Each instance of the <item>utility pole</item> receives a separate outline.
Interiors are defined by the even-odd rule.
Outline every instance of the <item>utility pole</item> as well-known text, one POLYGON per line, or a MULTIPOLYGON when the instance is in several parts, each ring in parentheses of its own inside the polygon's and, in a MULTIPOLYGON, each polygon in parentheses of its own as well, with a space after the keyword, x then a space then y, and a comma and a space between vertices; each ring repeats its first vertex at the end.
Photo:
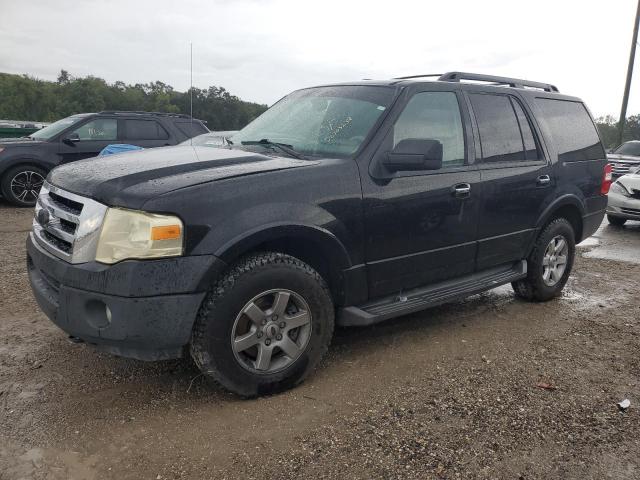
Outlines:
POLYGON ((633 35, 627 73, 623 98, 618 128, 619 128, 619 144, 622 143, 624 129, 626 118, 626 113, 632 77, 638 36, 638 31, 640 16, 640 0, 638 0, 638 3, 634 25, 633 35))

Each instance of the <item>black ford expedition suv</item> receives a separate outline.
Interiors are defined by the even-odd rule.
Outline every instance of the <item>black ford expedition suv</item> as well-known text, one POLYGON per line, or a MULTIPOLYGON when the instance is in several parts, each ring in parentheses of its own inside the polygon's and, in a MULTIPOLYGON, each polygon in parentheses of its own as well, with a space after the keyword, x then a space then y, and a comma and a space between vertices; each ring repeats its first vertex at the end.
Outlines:
POLYGON ((546 301, 560 294, 572 269, 576 243, 593 234, 603 219, 611 177, 602 145, 590 114, 579 99, 559 94, 554 86, 535 82, 454 72, 429 82, 417 77, 306 88, 287 96, 230 139, 230 145, 220 148, 181 146, 150 150, 63 165, 51 171, 37 201, 33 230, 27 242, 29 277, 38 303, 51 320, 70 335, 118 355, 153 361, 190 354, 203 372, 240 396, 253 396, 285 389, 302 382, 327 350, 335 325, 365 326, 509 283, 521 299, 546 301))
POLYGON ((201 134, 209 131, 201 122, 186 115, 148 112, 135 112, 103 111, 98 113, 90 113, 74 115, 58 121, 26 137, 20 138, 0 139, 0 187, 3 198, 18 206, 33 206, 47 173, 56 166, 73 161, 97 156, 99 152, 109 144, 120 143, 131 144, 146 148, 174 145, 201 134))

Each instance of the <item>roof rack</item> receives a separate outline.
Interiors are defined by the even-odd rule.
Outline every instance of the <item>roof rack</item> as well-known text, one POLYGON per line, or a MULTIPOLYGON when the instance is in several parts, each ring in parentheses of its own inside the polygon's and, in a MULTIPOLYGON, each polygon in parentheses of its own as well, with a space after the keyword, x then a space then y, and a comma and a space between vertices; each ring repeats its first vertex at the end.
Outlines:
MULTIPOLYGON (((506 77, 460 72, 448 72, 438 77, 438 81, 458 82, 461 80, 467 80, 487 82, 497 85, 506 85, 515 88, 522 88, 527 87, 541 89, 548 92, 557 92, 559 91, 557 87, 551 84, 544 83, 525 80, 506 77)), ((407 79, 412 77, 403 77, 407 79)))
POLYGON ((441 74, 422 74, 420 75, 415 75, 398 77, 394 77, 393 80, 401 80, 417 78, 430 77, 440 77, 443 75, 441 74))
POLYGON ((177 113, 161 112, 134 111, 129 111, 107 110, 98 112, 99 114, 134 115, 149 115, 169 117, 186 118, 191 118, 189 115, 177 113))

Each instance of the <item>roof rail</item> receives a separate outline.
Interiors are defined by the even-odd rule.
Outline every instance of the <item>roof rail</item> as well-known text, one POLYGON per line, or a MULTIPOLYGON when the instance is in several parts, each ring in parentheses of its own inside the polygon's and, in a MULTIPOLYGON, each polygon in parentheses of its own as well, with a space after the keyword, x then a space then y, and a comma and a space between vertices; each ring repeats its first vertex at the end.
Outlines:
POLYGON ((394 80, 401 80, 417 78, 430 77, 440 77, 443 75, 441 74, 420 74, 422 75, 418 75, 404 76, 391 78, 394 80))
POLYGON ((99 114, 134 115, 146 115, 161 116, 170 117, 187 118, 191 118, 189 115, 177 113, 161 112, 134 111, 105 110, 98 112, 99 114))
POLYGON ((460 72, 448 72, 438 77, 438 81, 458 82, 462 80, 467 80, 487 82, 497 85, 507 85, 516 88, 521 88, 528 87, 541 89, 548 92, 557 92, 559 91, 557 87, 551 84, 544 83, 525 80, 506 77, 460 72))

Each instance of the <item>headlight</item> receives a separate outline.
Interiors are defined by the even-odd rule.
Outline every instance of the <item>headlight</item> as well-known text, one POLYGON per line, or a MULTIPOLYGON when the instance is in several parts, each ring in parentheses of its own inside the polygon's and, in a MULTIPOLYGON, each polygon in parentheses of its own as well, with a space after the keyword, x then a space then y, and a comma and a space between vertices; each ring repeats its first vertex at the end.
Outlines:
POLYGON ((174 216, 155 214, 138 211, 115 208, 108 208, 98 242, 96 254, 96 261, 109 264, 115 263, 125 259, 141 259, 178 256, 183 254, 183 225, 180 219, 174 216))
POLYGON ((625 187, 620 183, 616 181, 611 185, 610 190, 614 192, 625 196, 629 196, 629 193, 625 187))

